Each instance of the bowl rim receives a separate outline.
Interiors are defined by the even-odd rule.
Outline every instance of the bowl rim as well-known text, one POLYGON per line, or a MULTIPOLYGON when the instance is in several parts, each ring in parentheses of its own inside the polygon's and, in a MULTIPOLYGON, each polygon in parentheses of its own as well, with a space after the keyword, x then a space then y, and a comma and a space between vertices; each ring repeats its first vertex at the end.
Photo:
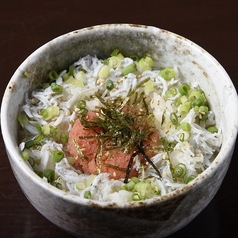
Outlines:
MULTIPOLYGON (((202 183, 206 177, 212 176, 216 168, 217 168, 221 161, 225 160, 227 154, 232 153, 238 130, 237 119, 235 127, 236 127, 236 131, 229 138, 225 143, 226 147, 225 149, 221 149, 216 157, 209 167, 189 183, 180 188, 161 196, 154 198, 138 201, 120 204, 113 202, 104 202, 91 200, 82 198, 76 195, 70 194, 59 189, 48 183, 38 176, 27 164, 20 155, 17 142, 11 141, 9 135, 10 131, 7 125, 7 110, 10 99, 9 95, 12 94, 8 90, 12 81, 16 81, 18 73, 18 69, 25 65, 30 58, 35 56, 40 52, 45 50, 49 44, 53 44, 58 41, 63 41, 69 37, 73 37, 77 34, 82 34, 85 32, 110 28, 124 28, 131 31, 143 29, 148 29, 148 32, 153 31, 153 33, 161 31, 169 33, 173 37, 179 38, 181 40, 203 52, 204 56, 214 63, 232 87, 232 93, 236 99, 236 103, 238 106, 238 99, 236 90, 229 76, 225 70, 217 60, 205 50, 195 43, 184 37, 177 34, 157 27, 151 26, 133 24, 129 24, 111 24, 97 25, 76 30, 67 33, 59 36, 49 41, 37 49, 28 56, 18 67, 11 78, 7 86, 3 97, 1 109, 1 126, 3 138, 7 152, 19 168, 24 172, 26 176, 43 189, 49 191, 55 196, 79 205, 115 208, 123 208, 144 206, 165 201, 178 195, 186 194, 198 184, 202 183)), ((238 107, 234 109, 234 117, 238 118, 238 107)))

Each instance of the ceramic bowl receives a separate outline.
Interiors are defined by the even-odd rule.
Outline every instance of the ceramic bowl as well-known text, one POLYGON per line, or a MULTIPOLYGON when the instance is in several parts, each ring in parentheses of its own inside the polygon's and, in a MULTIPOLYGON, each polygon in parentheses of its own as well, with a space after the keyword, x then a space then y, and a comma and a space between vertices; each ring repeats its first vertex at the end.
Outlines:
POLYGON ((44 216, 56 225, 77 237, 95 237, 99 238, 106 237, 164 237, 175 232, 187 224, 199 214, 210 202, 218 190, 228 169, 234 148, 238 127, 238 103, 236 91, 229 76, 216 59, 203 49, 189 40, 165 30, 149 26, 121 24, 95 26, 75 31, 56 38, 39 48, 22 63, 12 77, 7 87, 3 98, 1 112, 1 120, 2 132, 9 160, 16 178, 24 193, 32 205, 44 216), (68 194, 47 183, 34 173, 21 157, 18 148, 17 112, 24 99, 25 93, 33 89, 37 83, 44 81, 48 72, 53 69, 58 71, 66 68, 81 57, 88 54, 96 55, 100 58, 107 58, 114 48, 119 48, 124 55, 137 55, 142 58, 148 54, 152 56, 159 68, 173 65, 177 65, 185 77, 192 81, 198 80, 201 87, 205 92, 216 117, 217 124, 222 130, 222 148, 210 166, 194 180, 185 186, 166 195, 153 199, 121 205, 91 201, 68 194), (31 77, 26 79, 23 75, 27 71, 31 77))

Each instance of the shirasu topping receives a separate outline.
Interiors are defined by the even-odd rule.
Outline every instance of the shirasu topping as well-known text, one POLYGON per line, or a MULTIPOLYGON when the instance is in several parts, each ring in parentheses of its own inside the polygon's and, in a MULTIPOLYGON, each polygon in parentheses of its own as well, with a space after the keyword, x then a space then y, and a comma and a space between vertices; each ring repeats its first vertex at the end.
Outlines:
POLYGON ((160 69, 154 69, 154 62, 152 58, 125 57, 116 49, 107 60, 101 60, 94 56, 86 56, 81 58, 66 70, 60 72, 50 71, 49 76, 49 82, 42 85, 31 93, 26 95, 24 104, 20 108, 18 119, 22 129, 19 134, 20 143, 19 148, 23 157, 35 172, 46 181, 59 188, 82 198, 106 202, 115 202, 119 204, 161 196, 187 184, 207 168, 213 160, 218 152, 221 145, 221 130, 217 129, 214 114, 210 109, 205 94, 198 84, 192 84, 181 76, 178 69, 175 65, 160 69))

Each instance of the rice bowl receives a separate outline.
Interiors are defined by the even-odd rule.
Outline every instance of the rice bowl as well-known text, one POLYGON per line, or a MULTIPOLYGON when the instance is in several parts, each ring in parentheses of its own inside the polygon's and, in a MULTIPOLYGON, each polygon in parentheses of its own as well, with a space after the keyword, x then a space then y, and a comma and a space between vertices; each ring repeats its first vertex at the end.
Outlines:
POLYGON ((219 151, 221 144, 221 131, 215 127, 216 123, 214 113, 209 109, 206 97, 199 85, 199 81, 190 86, 177 67, 167 67, 161 70, 153 69, 154 61, 147 56, 136 61, 117 52, 107 59, 100 60, 95 56, 86 55, 70 66, 72 72, 65 70, 59 73, 50 70, 49 76, 53 79, 30 94, 20 109, 18 119, 24 129, 19 132, 24 141, 19 144, 24 158, 30 164, 35 172, 53 185, 72 194, 96 200, 121 204, 127 202, 138 201, 158 196, 162 196, 183 186, 196 177, 209 166, 219 151))
POLYGON ((52 41, 39 49, 22 64, 16 72, 10 82, 3 100, 2 113, 2 129, 5 142, 14 173, 27 197, 38 210, 51 221, 74 235, 81 233, 85 238, 88 234, 101 237, 108 233, 116 237, 125 237, 136 236, 137 232, 143 224, 144 229, 139 232, 138 237, 153 237, 158 236, 162 237, 176 231, 194 218, 210 201, 217 191, 228 168, 234 147, 237 130, 237 97, 234 87, 225 71, 214 58, 205 51, 193 43, 181 37, 166 31, 152 27, 124 25, 106 25, 81 30, 67 34, 52 41), (155 69, 162 69, 168 67, 177 67, 176 71, 182 72, 183 78, 188 79, 189 83, 193 88, 199 86, 205 93, 211 111, 215 116, 215 123, 219 133, 217 147, 221 147, 216 157, 211 159, 211 163, 203 172, 196 174, 196 178, 180 188, 170 190, 166 188, 160 190, 168 192, 150 199, 120 203, 115 203, 111 200, 98 201, 82 198, 76 194, 62 191, 41 179, 21 156, 22 151, 18 150, 17 131, 10 128, 17 128, 18 107, 23 105, 25 98, 25 92, 33 92, 36 83, 45 83, 49 71, 54 70, 60 72, 75 62, 87 55, 95 55, 101 59, 106 59, 115 48, 120 49, 123 55, 137 55, 140 59, 149 56, 155 61, 155 69), (130 227, 129 231, 113 231, 123 223, 123 227, 130 227), (116 222, 111 230, 109 222, 112 217, 116 222), (27 72, 30 76, 26 78, 23 73, 27 72), (116 46, 113 39, 117 37, 116 46), (101 219, 107 221, 102 225, 101 219), (89 221, 93 223, 92 230, 89 221), (106 40, 107 44, 100 44, 106 40))

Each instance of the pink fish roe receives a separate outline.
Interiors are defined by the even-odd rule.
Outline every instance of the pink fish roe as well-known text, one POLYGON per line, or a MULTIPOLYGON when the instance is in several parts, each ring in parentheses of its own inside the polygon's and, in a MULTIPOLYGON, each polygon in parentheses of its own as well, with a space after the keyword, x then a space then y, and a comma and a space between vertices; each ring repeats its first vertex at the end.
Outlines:
MULTIPOLYGON (((103 149, 100 157, 99 155, 99 139, 97 138, 83 139, 78 137, 87 136, 94 136, 102 133, 101 128, 96 128, 96 132, 89 128, 85 128, 81 123, 78 118, 74 123, 74 124, 69 134, 69 147, 70 153, 75 159, 75 165, 81 168, 85 172, 91 174, 105 173, 109 173, 111 179, 118 179, 125 178, 126 174, 126 169, 128 165, 130 159, 132 155, 135 151, 128 153, 124 153, 124 150, 117 150, 115 149, 107 151, 103 149)), ((148 141, 144 141, 144 145, 150 148, 158 144, 159 137, 158 133, 154 133, 148 141)), ((130 173, 130 177, 138 177, 138 171, 132 166, 130 173)), ((89 112, 87 116, 88 120, 92 120, 96 116, 96 112, 89 112)), ((146 152, 147 156, 150 158, 154 156, 154 152, 147 149, 146 152)), ((142 163, 146 163, 143 157, 140 153, 139 158, 142 163)))

